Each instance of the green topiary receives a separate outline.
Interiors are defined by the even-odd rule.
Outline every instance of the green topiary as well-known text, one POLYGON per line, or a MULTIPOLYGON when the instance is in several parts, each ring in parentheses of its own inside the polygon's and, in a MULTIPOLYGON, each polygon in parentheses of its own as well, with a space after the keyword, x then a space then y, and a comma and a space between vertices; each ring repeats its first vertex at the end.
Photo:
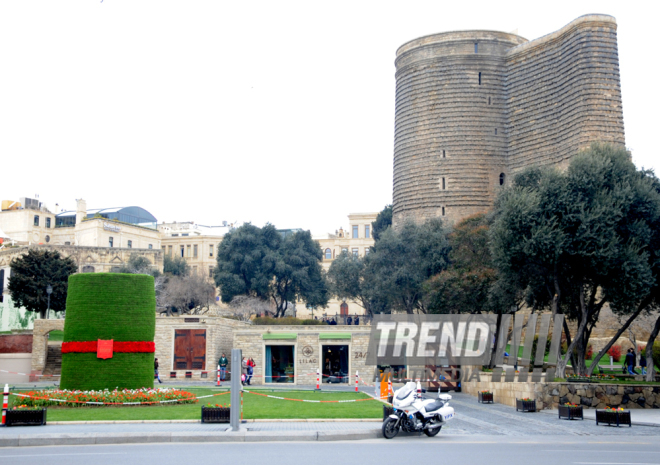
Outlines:
MULTIPOLYGON (((137 274, 84 273, 70 276, 69 281, 63 342, 108 340, 121 341, 142 341, 153 342, 155 333, 155 302, 154 280, 152 276, 137 274)), ((95 353, 63 353, 60 388, 65 389, 90 390, 153 387, 154 371, 154 353, 124 353, 114 352, 111 359, 99 359, 95 353)))

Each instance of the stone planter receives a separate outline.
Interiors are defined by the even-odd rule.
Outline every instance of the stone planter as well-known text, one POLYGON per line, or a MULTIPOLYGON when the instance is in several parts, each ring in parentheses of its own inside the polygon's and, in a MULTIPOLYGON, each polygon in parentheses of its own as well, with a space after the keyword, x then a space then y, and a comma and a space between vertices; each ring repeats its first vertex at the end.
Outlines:
POLYGON ((536 412, 536 401, 534 400, 528 400, 530 401, 520 399, 516 399, 516 411, 529 412, 536 412))
POLYGON ((390 415, 394 413, 394 409, 392 406, 384 405, 383 408, 383 421, 385 421, 389 416, 390 415))
POLYGON ((614 425, 616 426, 627 425, 631 428, 631 419, 630 410, 618 411, 596 410, 596 424, 605 423, 610 426, 614 425))
POLYGON ((201 419, 202 423, 230 423, 230 407, 210 407, 202 406, 202 415, 201 419))
POLYGON ((46 425, 47 409, 45 408, 35 410, 6 410, 6 426, 33 426, 46 425))
POLYGON ((487 393, 479 392, 478 395, 478 402, 481 403, 492 403, 494 402, 492 393, 487 393))
POLYGON ((570 420, 579 419, 583 420, 583 406, 568 406, 560 405, 558 408, 559 419, 565 419, 570 420))

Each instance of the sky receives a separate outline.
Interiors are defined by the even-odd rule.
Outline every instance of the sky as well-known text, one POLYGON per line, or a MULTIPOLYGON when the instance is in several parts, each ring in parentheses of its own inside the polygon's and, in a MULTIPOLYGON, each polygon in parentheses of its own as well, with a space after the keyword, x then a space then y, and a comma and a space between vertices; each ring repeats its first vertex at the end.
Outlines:
POLYGON ((18 0, 0 2, 0 199, 13 200, 37 195, 48 208, 75 209, 76 198, 85 198, 89 209, 136 205, 147 209, 160 221, 192 221, 206 225, 234 222, 271 223, 280 228, 307 228, 317 235, 348 227, 348 213, 379 211, 392 201, 395 83, 394 56, 399 45, 423 35, 454 30, 485 29, 516 33, 531 40, 557 30, 583 14, 605 13, 617 18, 620 67, 626 142, 638 167, 660 169, 652 147, 658 106, 655 18, 651 2, 591 1, 518 2, 366 1, 211 1, 71 0, 66 2, 18 0))

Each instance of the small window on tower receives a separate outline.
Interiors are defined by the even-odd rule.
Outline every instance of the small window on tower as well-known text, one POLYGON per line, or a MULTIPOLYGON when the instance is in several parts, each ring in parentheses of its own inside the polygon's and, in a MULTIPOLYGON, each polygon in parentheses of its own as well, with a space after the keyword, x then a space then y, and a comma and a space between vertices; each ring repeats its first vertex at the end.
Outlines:
POLYGON ((495 135, 499 134, 498 133, 498 129, 496 127, 495 129, 495 135))
POLYGON ((446 152, 444 149, 442 152, 442 158, 446 158, 446 152))
POLYGON ((491 105, 491 97, 488 97, 488 105, 491 105))
POLYGON ((503 173, 501 173, 499 179, 499 181, 500 185, 504 185, 505 181, 505 174, 503 173))
POLYGON ((442 209, 442 216, 445 216, 445 207, 442 207, 441 211, 442 209))
POLYGON ((478 84, 481 85, 482 78, 482 74, 483 73, 479 72, 478 77, 478 84))
POLYGON ((475 54, 478 53, 478 43, 474 43, 474 52, 475 54))
POLYGON ((443 190, 447 189, 446 188, 446 181, 444 177, 443 177, 441 181, 442 189, 443 190))

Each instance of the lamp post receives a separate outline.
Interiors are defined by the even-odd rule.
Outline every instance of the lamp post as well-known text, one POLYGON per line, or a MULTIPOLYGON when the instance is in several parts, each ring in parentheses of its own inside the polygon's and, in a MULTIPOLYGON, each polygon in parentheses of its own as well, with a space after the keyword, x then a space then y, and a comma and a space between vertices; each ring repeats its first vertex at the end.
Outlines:
POLYGON ((49 284, 46 289, 47 295, 47 306, 46 319, 50 318, 49 317, 50 303, 50 297, 52 293, 53 290, 51 285, 49 284))

